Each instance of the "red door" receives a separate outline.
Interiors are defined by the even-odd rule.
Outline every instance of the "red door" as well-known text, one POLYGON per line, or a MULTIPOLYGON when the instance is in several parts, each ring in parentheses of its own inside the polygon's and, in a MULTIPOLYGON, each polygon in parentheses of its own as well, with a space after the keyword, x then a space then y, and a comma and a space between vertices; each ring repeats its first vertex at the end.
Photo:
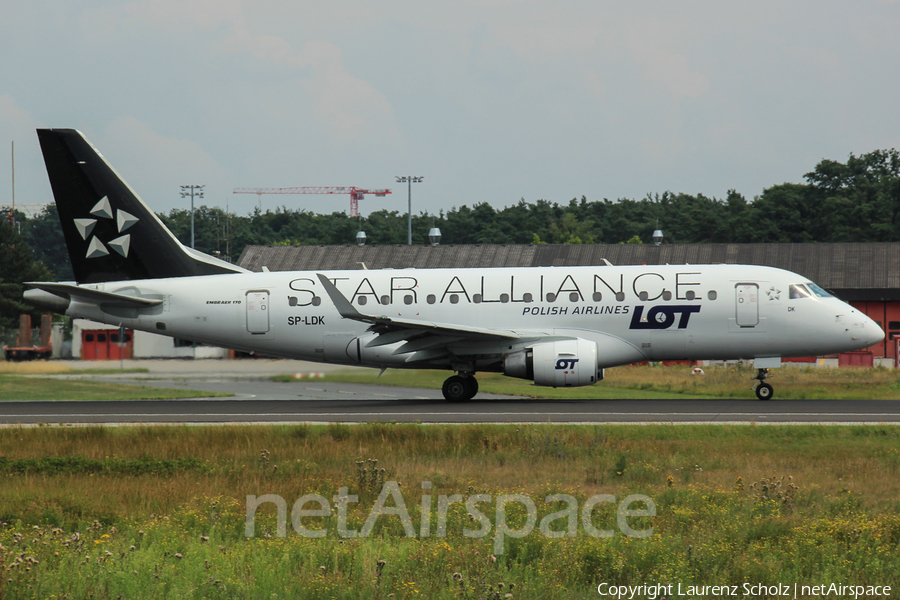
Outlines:
POLYGON ((133 354, 133 343, 132 338, 133 330, 125 330, 124 340, 120 340, 119 331, 113 330, 109 332, 109 346, 108 355, 111 360, 130 359, 133 354))
POLYGON ((120 347, 118 330, 82 330, 82 349, 81 354, 83 360, 110 360, 129 359, 133 357, 133 330, 126 329, 124 339, 124 344, 120 347))

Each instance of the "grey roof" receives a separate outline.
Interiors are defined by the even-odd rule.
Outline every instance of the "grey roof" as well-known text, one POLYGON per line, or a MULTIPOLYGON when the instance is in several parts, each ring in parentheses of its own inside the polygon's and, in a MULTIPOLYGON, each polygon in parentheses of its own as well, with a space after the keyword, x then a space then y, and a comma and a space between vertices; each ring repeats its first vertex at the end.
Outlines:
POLYGON ((264 265, 271 271, 361 269, 363 262, 368 269, 565 266, 604 265, 603 258, 615 265, 696 264, 750 264, 778 267, 798 273, 847 300, 900 300, 900 242, 890 243, 726 244, 664 244, 659 246, 642 244, 576 245, 440 245, 294 246, 246 246, 238 261, 239 265, 252 271, 260 271, 264 265))

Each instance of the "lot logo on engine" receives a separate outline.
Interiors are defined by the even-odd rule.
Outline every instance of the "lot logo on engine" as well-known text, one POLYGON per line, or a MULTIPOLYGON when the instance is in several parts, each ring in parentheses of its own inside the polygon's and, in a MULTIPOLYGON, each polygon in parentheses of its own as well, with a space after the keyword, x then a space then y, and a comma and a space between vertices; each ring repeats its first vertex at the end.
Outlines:
POLYGON ((630 325, 630 329, 649 329, 658 330, 667 329, 675 323, 677 314, 681 315, 676 328, 683 329, 687 328, 691 314, 700 312, 700 305, 691 305, 669 306, 662 305, 650 308, 647 313, 646 318, 642 318, 644 306, 636 306, 630 325))
POLYGON ((579 362, 579 359, 558 359, 556 363, 556 370, 574 369, 576 363, 579 362))

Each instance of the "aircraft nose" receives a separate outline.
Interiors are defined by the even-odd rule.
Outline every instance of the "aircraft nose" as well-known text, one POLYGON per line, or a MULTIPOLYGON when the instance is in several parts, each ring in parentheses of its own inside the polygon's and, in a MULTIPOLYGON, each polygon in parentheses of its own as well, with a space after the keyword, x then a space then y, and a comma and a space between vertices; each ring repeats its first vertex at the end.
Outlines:
POLYGON ((880 343, 885 337, 885 333, 877 323, 866 316, 866 320, 864 324, 865 330, 865 334, 867 341, 867 346, 871 346, 880 343))

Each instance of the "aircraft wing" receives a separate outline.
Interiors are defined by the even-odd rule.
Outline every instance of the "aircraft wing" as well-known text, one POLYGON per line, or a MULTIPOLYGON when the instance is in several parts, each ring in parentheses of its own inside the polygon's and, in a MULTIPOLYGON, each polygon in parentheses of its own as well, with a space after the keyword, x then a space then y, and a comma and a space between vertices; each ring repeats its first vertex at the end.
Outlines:
POLYGON ((365 346, 372 347, 407 341, 405 345, 397 349, 393 354, 399 354, 431 350, 458 342, 482 342, 489 341, 502 342, 527 338, 542 337, 530 331, 526 337, 516 332, 466 326, 455 324, 447 324, 381 316, 374 316, 361 313, 352 305, 325 275, 318 273, 317 276, 342 317, 371 324, 369 330, 380 335, 365 346))
POLYGON ((24 284, 33 289, 39 289, 59 297, 71 300, 78 300, 99 305, 104 307, 125 308, 147 308, 162 304, 162 299, 146 298, 102 291, 72 284, 41 282, 28 282, 24 284))

